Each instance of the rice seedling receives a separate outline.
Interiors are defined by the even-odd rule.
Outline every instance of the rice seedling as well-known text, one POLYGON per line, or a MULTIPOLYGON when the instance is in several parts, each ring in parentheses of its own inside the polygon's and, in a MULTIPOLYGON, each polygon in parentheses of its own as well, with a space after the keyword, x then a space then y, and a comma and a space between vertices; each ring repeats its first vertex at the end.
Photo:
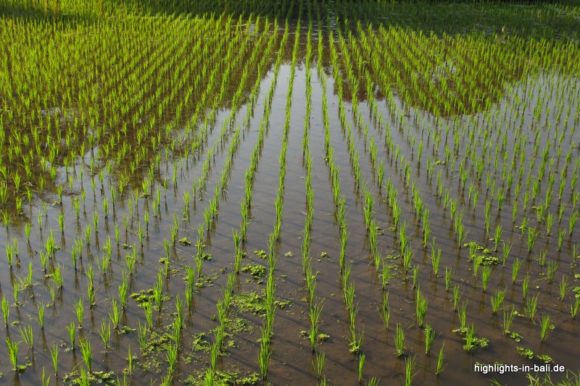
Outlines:
POLYGON ((76 349, 76 325, 74 322, 70 322, 66 327, 67 332, 71 349, 71 350, 75 351, 76 349))
POLYGON ((33 331, 31 326, 26 326, 28 327, 19 327, 19 334, 23 342, 27 345, 29 352, 32 352, 34 348, 34 336, 33 331))
POLYGON ((314 358, 313 363, 315 374, 318 380, 319 380, 323 379, 324 375, 324 370, 326 362, 326 357, 324 352, 321 352, 316 354, 314 358))
POLYGON ((37 307, 37 322, 40 328, 43 329, 44 329, 45 323, 45 314, 46 306, 43 304, 39 304, 37 307))
POLYGON ((91 343, 86 339, 83 338, 79 340, 79 345, 83 361, 87 370, 87 371, 91 372, 92 370, 93 355, 91 343))
POLYGON ((523 300, 527 299, 529 288, 529 283, 530 279, 529 274, 528 275, 527 273, 522 282, 521 288, 522 290, 522 298, 523 300))
POLYGON ((405 335, 403 327, 401 327, 401 325, 397 323, 395 331, 395 345, 396 355, 399 357, 405 355, 405 335))
POLYGON ((519 259, 515 259, 512 265, 512 272, 511 276, 512 284, 513 284, 517 281, 520 268, 520 261, 519 259))
POLYGON ((538 301, 538 295, 526 299, 525 308, 526 315, 528 316, 531 321, 533 321, 535 317, 537 309, 538 301))
POLYGON ((436 368, 435 375, 439 375, 443 371, 444 363, 444 344, 443 344, 438 353, 436 365, 436 368))
POLYGON ((495 295, 491 296, 491 301, 492 313, 496 315, 501 308, 503 304, 505 297, 505 291, 501 290, 498 290, 495 295))
POLYGON ((12 370, 16 372, 21 371, 21 368, 20 368, 18 359, 19 345, 18 343, 12 341, 10 337, 7 337, 5 340, 6 345, 10 362, 12 366, 12 370))
POLYGON ((4 296, 2 296, 1 307, 4 324, 5 328, 8 330, 8 324, 10 313, 10 307, 8 302, 4 296))
POLYGON ((41 379, 41 385, 44 386, 49 386, 50 384, 50 376, 46 375, 44 367, 42 368, 41 379))
POLYGON ((492 270, 490 266, 484 266, 482 269, 481 276, 482 288, 483 292, 487 292, 487 289, 489 281, 490 275, 491 277, 492 270))
POLYGON ((425 353, 426 355, 430 355, 432 345, 434 341, 435 337, 435 333, 433 329, 430 325, 426 325, 425 329, 424 330, 424 339, 425 353))
POLYGON ((448 292, 451 287, 452 270, 447 267, 446 266, 445 273, 445 277, 444 275, 445 283, 445 288, 448 292))
POLYGON ((580 299, 576 298, 573 304, 570 305, 570 314, 573 320, 574 319, 575 319, 577 314, 580 307, 580 299))
POLYGON ((550 316, 547 314, 543 314, 542 317, 540 324, 540 337, 541 341, 544 341, 547 337, 550 332, 555 328, 554 324, 552 323, 551 322, 550 316))
POLYGON ((416 294, 416 315, 417 323, 421 329, 424 325, 425 318, 428 306, 428 302, 426 298, 421 294, 420 289, 417 289, 416 294))
POLYGON ((566 276, 562 276, 562 278, 559 284, 559 295, 560 301, 564 301, 567 292, 568 286, 567 280, 566 276))
POLYGON ((110 346, 111 329, 109 323, 103 320, 101 323, 99 331, 99 337, 100 337, 104 347, 105 351, 109 350, 110 346))
POLYGON ((414 374, 415 358, 413 357, 407 357, 405 360, 405 385, 408 386, 412 385, 412 381, 414 374))
POLYGON ((361 353, 358 357, 358 367, 357 365, 358 371, 358 382, 361 383, 363 379, 364 373, 363 373, 366 356, 364 353, 361 353))
POLYGON ((55 344, 49 347, 50 354, 53 370, 56 378, 57 375, 58 377, 59 357, 60 350, 57 344, 55 344))

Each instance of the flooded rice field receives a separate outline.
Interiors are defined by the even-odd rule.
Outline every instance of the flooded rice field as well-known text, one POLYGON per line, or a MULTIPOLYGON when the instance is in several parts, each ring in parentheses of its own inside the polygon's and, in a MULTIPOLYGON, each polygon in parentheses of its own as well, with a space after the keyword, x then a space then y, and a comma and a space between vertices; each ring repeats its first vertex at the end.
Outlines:
POLYGON ((163 12, 156 8, 95 8, 70 0, 60 6, 16 6, 8 0, 0 9, 0 216, 0 298, 1 304, 0 385, 66 384, 321 385, 501 385, 554 384, 577 385, 580 380, 579 344, 580 272, 580 54, 573 16, 578 7, 490 6, 487 10, 433 5, 428 17, 417 5, 315 1, 197 3, 163 12), (465 18, 465 24, 445 20, 448 12, 465 18), (562 27, 557 37, 545 38, 554 26, 562 27), (518 371, 488 366, 517 365, 518 371), (475 23, 468 12, 479 12, 475 23), (543 19, 543 29, 532 22, 543 19))

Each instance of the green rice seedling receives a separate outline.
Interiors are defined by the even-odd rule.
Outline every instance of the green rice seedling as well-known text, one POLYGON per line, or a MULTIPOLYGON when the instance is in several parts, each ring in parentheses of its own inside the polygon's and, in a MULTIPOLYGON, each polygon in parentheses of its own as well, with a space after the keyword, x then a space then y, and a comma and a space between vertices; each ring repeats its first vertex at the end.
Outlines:
POLYGON ((361 353, 358 358, 358 382, 360 383, 362 382, 364 373, 363 373, 366 356, 364 353, 361 353))
POLYGON ((2 296, 1 307, 3 318, 4 324, 7 330, 8 330, 8 324, 10 313, 10 307, 8 302, 4 296, 2 296))
POLYGON ((422 328, 424 324, 426 314, 428 306, 428 302, 426 298, 421 294, 420 289, 417 289, 416 294, 416 314, 417 324, 422 328))
POLYGON ((580 299, 576 298, 573 304, 570 305, 570 314, 573 320, 574 319, 575 319, 577 314, 580 307, 580 299))
POLYGON ((12 370, 15 371, 19 371, 18 354, 19 348, 19 344, 15 342, 12 341, 10 337, 6 337, 5 341, 7 349, 10 362, 12 366, 12 370))
POLYGON ((12 292, 14 304, 14 306, 18 308, 21 305, 19 300, 20 288, 19 282, 15 282, 13 285, 12 292))
POLYGON ((432 248, 431 260, 433 273, 437 278, 439 270, 439 269, 441 258, 441 253, 442 253, 440 248, 432 248))
POLYGON ((28 326, 24 327, 19 327, 19 334, 22 340, 23 341, 24 341, 27 346, 29 351, 32 352, 32 351, 34 347, 34 336, 33 331, 31 326, 28 326))
POLYGON ((505 298, 505 291, 502 290, 498 290, 495 295, 491 296, 491 302, 492 312, 493 314, 497 314, 497 313, 502 306, 505 298))
POLYGON ((92 364, 93 356, 92 349, 90 341, 84 338, 83 338, 79 340, 79 344, 83 361, 86 367, 87 371, 91 372, 92 370, 92 364))
POLYGON ((47 376, 45 370, 44 366, 42 369, 41 378, 41 385, 44 386, 49 386, 50 384, 50 380, 51 380, 50 376, 47 376))
POLYGON ((566 236, 566 232, 565 230, 561 230, 558 234, 557 245, 557 250, 560 251, 562 250, 563 244, 566 236))
POLYGON ((112 299, 111 304, 111 310, 109 313, 109 320, 110 320, 112 324, 114 329, 116 330, 119 328, 120 324, 120 315, 119 310, 116 299, 112 299))
POLYGON ((49 349, 54 373, 56 375, 58 375, 59 355, 59 348, 57 344, 53 344, 49 349))
POLYGON ((270 357, 270 352, 269 343, 267 339, 262 338, 260 345, 260 350, 258 358, 259 360, 259 364, 260 374, 263 380, 267 377, 268 369, 268 365, 270 357))
POLYGON ((110 347, 111 328, 109 323, 103 320, 101 323, 99 331, 99 337, 100 337, 103 344, 104 350, 107 351, 110 347))
POLYGON ((118 287, 118 295, 121 306, 121 307, 124 311, 126 308, 129 289, 128 286, 128 280, 124 279, 126 278, 124 277, 121 283, 118 287))
POLYGON ((538 301, 538 295, 535 296, 527 299, 526 298, 525 311, 526 309, 526 314, 530 319, 532 322, 534 319, 536 314, 538 301))
POLYGON ((386 289, 389 283, 391 276, 390 269, 389 265, 384 262, 382 264, 382 271, 380 275, 381 283, 381 285, 384 291, 386 289))
POLYGON ((461 296, 460 289, 458 285, 455 285, 453 288, 453 310, 456 311, 457 311, 460 299, 461 299, 461 296))
POLYGON ((310 327, 309 335, 309 339, 311 346, 313 353, 315 350, 318 337, 319 329, 320 317, 322 312, 323 304, 315 304, 310 307, 309 311, 310 327))
POLYGON ((128 346, 127 363, 127 373, 128 375, 132 375, 134 366, 133 362, 135 358, 133 357, 131 345, 128 346))
POLYGON ((545 250, 543 250, 538 258, 538 265, 539 263, 540 267, 544 267, 546 263, 547 257, 547 251, 545 250))
POLYGON ((79 299, 75 306, 75 312, 79 328, 83 328, 84 312, 84 304, 82 299, 79 299))
POLYGON ((491 276, 492 270, 490 266, 484 266, 482 269, 481 275, 482 287, 483 292, 486 292, 487 290, 488 285, 490 276, 491 276))
POLYGON ((527 238, 527 249, 530 254, 534 246, 538 236, 538 232, 536 228, 530 227, 528 227, 527 238))
POLYGON ((509 243, 503 242, 502 255, 502 265, 506 266, 505 265, 509 256, 512 247, 511 243, 509 243))
POLYGON ((66 327, 70 345, 71 345, 71 348, 74 352, 76 349, 76 326, 74 322, 70 322, 66 327))
POLYGON ((562 276, 559 286, 559 293, 560 301, 564 301, 567 292, 568 286, 567 280, 566 276, 562 276))
POLYGON ((529 282, 530 278, 528 273, 526 273, 526 275, 523 280, 522 283, 522 299, 526 299, 528 294, 529 288, 529 282))
POLYGON ((466 328, 467 326, 466 322, 467 320, 467 306, 464 302, 461 307, 458 310, 458 317, 460 324, 460 329, 462 330, 466 328))
POLYGON ((412 379, 414 375, 414 371, 415 359, 414 357, 409 357, 405 359, 405 386, 411 386, 412 384, 412 379))
POLYGON ((381 314, 381 318, 385 327, 385 329, 388 329, 389 325, 390 318, 389 299, 389 294, 388 292, 383 295, 383 298, 380 310, 381 314))
POLYGON ((424 343, 425 349, 425 353, 426 355, 430 355, 431 348, 435 338, 435 333, 432 327, 428 324, 427 324, 424 330, 424 337, 425 341, 424 343))
POLYGON ((445 270, 445 277, 444 275, 445 283, 445 288, 448 292, 451 287, 452 271, 450 268, 446 267, 445 270))
POLYGON ((148 333, 148 329, 146 325, 142 325, 139 321, 138 323, 137 330, 138 339, 141 351, 145 350, 149 341, 148 340, 149 336, 148 333))
POLYGON ((320 380, 324 377, 324 371, 326 359, 325 353, 324 352, 320 352, 315 355, 313 362, 313 365, 317 379, 320 380))
POLYGON ((401 326, 401 325, 397 323, 395 333, 395 344, 396 354, 399 358, 405 354, 405 335, 404 330, 401 326))
POLYGON ((511 275, 512 283, 513 285, 516 281, 517 280, 520 268, 520 261, 519 259, 515 259, 512 265, 512 273, 511 275))
POLYGON ((469 352, 475 349, 477 346, 474 327, 472 324, 471 326, 467 327, 464 339, 465 341, 464 347, 463 345, 464 350, 469 352))
POLYGON ((547 314, 543 314, 542 317, 540 325, 540 337, 542 342, 546 339, 548 334, 555 328, 553 323, 551 323, 550 316, 547 314))
POLYGON ((38 305, 37 310, 37 322, 41 329, 44 329, 45 323, 45 312, 46 306, 42 303, 38 305))
POLYGON ((142 308, 143 308, 148 328, 151 329, 153 328, 153 309, 152 305, 148 302, 144 303, 142 308))
POLYGON ((494 242, 494 250, 496 251, 498 250, 499 242, 501 241, 502 233, 502 229, 501 224, 498 224, 495 229, 494 242))
POLYGON ((444 344, 443 344, 439 351, 436 364, 436 369, 435 374, 438 376, 443 371, 444 361, 444 344))
POLYGON ((557 262, 553 261, 551 261, 547 263, 546 269, 546 273, 545 273, 548 283, 552 283, 556 272, 557 272, 559 266, 557 262))
POLYGON ((166 355, 168 366, 168 374, 173 374, 175 370, 177 364, 178 356, 178 345, 176 344, 170 344, 167 348, 166 355))

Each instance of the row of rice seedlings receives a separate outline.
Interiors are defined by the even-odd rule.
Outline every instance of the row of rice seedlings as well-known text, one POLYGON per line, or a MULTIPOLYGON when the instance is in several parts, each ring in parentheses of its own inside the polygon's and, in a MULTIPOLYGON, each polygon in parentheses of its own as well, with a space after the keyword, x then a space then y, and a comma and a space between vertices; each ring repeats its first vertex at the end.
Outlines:
MULTIPOLYGON (((209 385, 214 384, 216 378, 218 358, 222 354, 223 342, 225 335, 226 324, 236 281, 236 277, 240 271, 241 262, 243 255, 243 244, 247 230, 248 216, 248 210, 251 206, 252 200, 252 193, 255 179, 254 177, 258 166, 270 115, 272 101, 277 79, 279 64, 275 71, 274 78, 268 92, 263 115, 259 125, 259 129, 258 138, 253 150, 250 164, 246 170, 245 175, 245 195, 241 205, 242 211, 242 217, 239 230, 233 232, 233 236, 235 253, 232 273, 228 275, 223 297, 221 301, 217 303, 217 317, 219 324, 214 331, 215 338, 210 350, 210 367, 205 374, 204 382, 209 385)), ((277 64, 281 61, 283 49, 278 49, 277 64)), ((286 47, 283 42, 280 47, 286 47)), ((268 56, 268 50, 264 58, 268 56)), ((284 36, 288 36, 286 31, 284 36)))
MULTIPOLYGON (((363 126, 364 133, 363 137, 366 145, 368 134, 368 127, 362 123, 362 118, 356 114, 358 110, 355 106, 357 92, 356 83, 352 74, 351 67, 348 63, 348 55, 344 53, 343 57, 347 62, 346 66, 348 75, 350 79, 350 83, 355 85, 351 91, 353 96, 353 117, 358 127, 363 126)), ((380 265, 380 258, 376 252, 376 244, 372 242, 373 238, 373 233, 371 230, 370 235, 370 250, 372 255, 375 250, 374 257, 375 267, 379 276, 383 278, 383 283, 388 282, 388 266, 383 262, 383 272, 379 272, 380 265)), ((406 271, 410 270, 411 252, 408 246, 404 225, 400 229, 400 241, 402 253, 404 257, 404 266, 406 271)), ((417 314, 418 324, 423 327, 427 306, 427 302, 421 295, 418 289, 416 298, 417 306, 417 314)), ((382 184, 381 169, 376 167, 376 148, 374 148, 374 142, 371 141, 371 165, 376 174, 376 180, 382 184)), ((404 331, 399 326, 395 339, 395 344, 400 357, 404 352, 404 331)), ((383 304, 380 309, 381 315, 387 329, 390 317, 388 305, 388 293, 385 293, 383 304)), ((365 198, 365 222, 371 222, 372 206, 372 196, 366 191, 365 198)), ((406 363, 406 382, 410 383, 412 378, 414 361, 409 359, 406 363)), ((431 346, 434 336, 433 330, 429 328, 426 334, 426 346, 431 346)), ((396 204, 396 194, 389 193, 392 201, 396 204)), ((416 281, 416 276, 417 270, 414 268, 414 284, 416 281)), ((344 41, 339 32, 339 39, 344 46, 344 41)), ((428 224, 423 214, 423 224, 428 224)), ((443 351, 441 349, 441 365, 442 366, 443 351)), ((420 202, 416 197, 415 203, 420 202)), ((339 104, 341 94, 339 90, 339 104)), ((348 51, 343 48, 343 53, 348 51)), ((440 366, 437 371, 442 371, 440 366)), ((421 208, 417 212, 422 213, 421 208)))
MULTIPOLYGON (((239 246, 240 242, 239 235, 235 232, 234 237, 236 245, 236 255, 234 264, 238 269, 228 275, 223 299, 217 306, 218 325, 215 330, 215 339, 210 351, 210 369, 206 370, 205 379, 206 384, 213 384, 216 375, 218 358, 221 354, 225 332, 227 316, 231 303, 234 287, 242 256, 239 246)), ((209 237, 209 233, 215 224, 219 203, 219 199, 221 194, 227 187, 229 180, 229 176, 233 162, 233 157, 238 147, 240 131, 240 126, 238 126, 235 131, 223 168, 220 183, 216 186, 213 197, 204 212, 205 226, 198 228, 198 239, 196 243, 196 264, 199 276, 203 261, 205 240, 204 231, 209 237), (207 215, 208 211, 211 211, 211 215, 207 215)), ((270 37, 266 51, 259 65, 259 69, 263 69, 275 42, 275 34, 270 37)), ((236 106, 236 101, 241 94, 236 92, 232 106, 236 106)), ((173 375, 171 371, 168 371, 166 378, 169 382, 173 375)), ((252 55, 252 58, 257 58, 257 53, 261 50, 255 50, 252 55)), ((244 86, 244 80, 239 85, 238 90, 243 90, 244 86)), ((260 149, 262 141, 258 141, 255 149, 260 149)), ((246 114, 247 118, 251 114, 251 108, 247 109, 246 114)), ((267 118, 269 114, 265 114, 262 122, 267 122, 267 118)), ((257 85, 261 77, 258 77, 255 84, 257 85)), ((255 85, 254 90, 258 90, 255 85)), ((248 122, 248 118, 243 121, 248 122)), ((195 280, 190 277, 190 281, 195 280)), ((249 61, 251 64, 254 60, 249 61)), ((261 136, 263 139, 263 132, 261 136)))
MULTIPOLYGON (((421 223, 423 230, 423 244, 425 246, 430 236, 428 217, 428 211, 423 211, 422 201, 415 190, 413 185, 413 194, 416 211, 416 215, 421 219, 421 223)), ((376 174, 376 180, 379 185, 379 192, 382 187, 384 169, 377 167, 377 162, 376 147, 374 143, 374 139, 371 138, 370 147, 370 159, 372 168, 376 174)), ((420 327, 423 327, 427 308, 427 301, 421 294, 420 290, 417 288, 416 297, 416 309, 417 321, 420 327)), ((407 271, 410 269, 410 252, 405 231, 404 233, 405 226, 400 227, 400 242, 402 255, 408 257, 404 259, 404 265, 407 271)), ((397 333, 395 336, 395 344, 399 357, 405 353, 404 346, 404 331, 398 324, 397 333)), ((429 354, 435 335, 433 330, 428 324, 425 330, 425 354, 429 354)), ((387 328, 390 319, 390 315, 388 303, 388 293, 385 293, 381 310, 381 316, 387 328)), ((368 134, 368 127, 357 113, 358 109, 353 106, 353 113, 354 119, 358 126, 362 126, 364 131, 364 141, 366 145, 368 134)), ((395 208, 392 212, 397 213, 398 206, 394 190, 390 181, 387 181, 387 190, 391 206, 395 208)), ((411 359, 406 362, 406 383, 410 384, 413 372, 414 361, 411 359)), ((379 274, 383 279, 384 284, 388 283, 388 267, 383 261, 383 272, 379 274)), ((438 364, 436 374, 438 374, 442 371, 443 361, 443 346, 439 354, 438 364)), ((354 77, 352 74, 351 67, 347 64, 347 71, 352 85, 354 77)), ((357 92, 356 83, 352 91, 354 104, 357 92)), ((369 92, 369 104, 373 106, 372 94, 369 92)), ((344 41, 341 37, 341 42, 343 45, 343 52, 347 52, 344 46, 344 41)), ((379 266, 375 258, 375 264, 378 272, 379 266)), ((394 219, 396 228, 399 223, 394 219)), ((348 55, 342 56, 348 61, 348 55)), ((370 79, 367 72, 367 79, 370 79)), ((371 88, 368 84, 366 88, 371 88)))
MULTIPOLYGON (((362 350, 364 335, 357 325, 358 306, 355 302, 355 286, 351 276, 350 264, 344 262, 344 256, 341 261, 341 279, 344 301, 347 312, 349 331, 349 351, 357 357, 357 366, 358 376, 362 381, 362 372, 366 356, 362 350)), ((353 139, 350 127, 346 122, 346 116, 342 94, 342 85, 338 82, 337 87, 339 115, 342 130, 346 138, 350 162, 353 172, 355 191, 362 189, 365 193, 365 208, 363 212, 367 229, 376 229, 369 223, 374 222, 372 210, 374 205, 372 196, 366 191, 358 160, 358 154, 354 147, 353 139)), ((346 246, 347 236, 347 227, 344 215, 344 199, 340 191, 340 181, 338 168, 334 164, 334 153, 332 147, 329 147, 328 163, 331 174, 335 199, 338 203, 337 216, 341 234, 341 247, 346 246)), ((338 72, 338 57, 332 33, 329 37, 329 52, 333 73, 335 73, 335 80, 338 72)), ((324 74, 320 73, 319 77, 324 78, 324 74)))
MULTIPOLYGON (((282 214, 285 186, 286 164, 286 156, 288 144, 288 137, 290 126, 292 96, 294 87, 294 76, 298 58, 298 54, 300 39, 300 21, 298 21, 292 52, 292 60, 285 109, 285 119, 283 131, 282 145, 279 157, 279 178, 278 189, 274 205, 275 211, 275 220, 273 229, 268 238, 268 275, 266 280, 265 297, 265 307, 266 311, 265 320, 261 328, 260 337, 260 348, 258 356, 258 362, 261 378, 266 379, 267 377, 269 364, 272 352, 271 341, 273 333, 275 310, 275 278, 274 274, 277 258, 276 256, 277 250, 276 246, 279 239, 282 223, 282 214)), ((302 2, 299 5, 299 16, 302 12, 302 2)), ((288 24, 288 18, 285 23, 288 24)))
MULTIPOLYGON (((303 271, 305 278, 307 294, 308 317, 310 325, 308 336, 312 353, 315 354, 313 361, 313 368, 319 384, 325 384, 326 380, 324 372, 325 353, 317 351, 317 347, 320 337, 320 320, 323 308, 323 303, 315 300, 316 282, 316 274, 312 272, 312 258, 310 255, 311 237, 311 233, 314 211, 314 194, 312 188, 312 161, 309 143, 310 121, 312 107, 311 106, 311 99, 312 88, 310 67, 311 69, 313 51, 312 42, 312 30, 311 9, 309 4, 308 9, 309 19, 306 41, 306 54, 305 59, 306 81, 305 98, 306 96, 306 112, 304 120, 303 143, 303 163, 306 170, 305 186, 306 198, 306 214, 304 222, 304 233, 302 247, 302 261, 303 271)), ((359 380, 361 376, 359 370, 359 380)))
MULTIPOLYGON (((323 36, 320 30, 318 31, 317 68, 318 76, 320 80, 322 89, 322 114, 324 130, 324 138, 325 158, 329 171, 333 198, 336 208, 335 219, 339 229, 339 241, 340 245, 339 262, 341 277, 341 286, 343 293, 343 300, 347 311, 349 323, 349 351, 358 356, 357 367, 359 381, 362 381, 364 364, 367 356, 361 351, 363 338, 362 333, 358 331, 356 323, 358 308, 355 304, 355 288, 350 276, 351 269, 350 264, 346 262, 346 248, 348 237, 348 228, 345 215, 345 198, 341 190, 340 170, 335 162, 334 149, 330 141, 331 137, 328 113, 327 84, 326 76, 323 70, 322 64, 324 56, 323 36)), ((319 380, 319 384, 326 384, 326 379, 323 375, 325 357, 324 353, 318 353, 314 359, 315 372, 319 380)))

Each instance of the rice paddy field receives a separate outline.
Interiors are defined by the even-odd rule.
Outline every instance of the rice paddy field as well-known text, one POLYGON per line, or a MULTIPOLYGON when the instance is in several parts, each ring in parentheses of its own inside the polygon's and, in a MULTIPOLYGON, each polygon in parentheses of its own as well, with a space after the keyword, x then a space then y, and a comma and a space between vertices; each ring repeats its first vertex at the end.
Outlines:
POLYGON ((152 1, 0 0, 0 385, 174 384, 205 385, 580 385, 580 182, 580 3, 437 3, 334 0, 152 1), (518 365, 519 371, 486 367, 495 364, 518 365))

